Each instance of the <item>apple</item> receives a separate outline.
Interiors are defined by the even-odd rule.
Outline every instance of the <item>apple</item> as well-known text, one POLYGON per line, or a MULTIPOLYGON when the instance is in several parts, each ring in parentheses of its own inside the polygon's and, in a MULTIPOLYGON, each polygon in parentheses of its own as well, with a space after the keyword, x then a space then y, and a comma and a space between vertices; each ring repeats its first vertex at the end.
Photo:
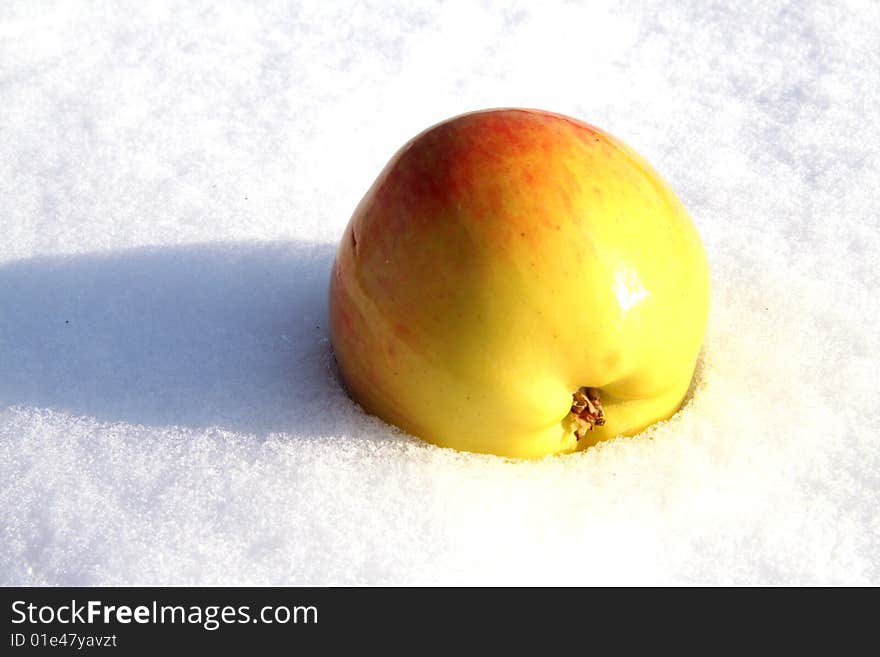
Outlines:
POLYGON ((365 411, 437 445, 475 452, 527 458, 574 451, 613 437, 633 435, 677 412, 689 387, 705 331, 709 300, 709 274, 703 246, 691 219, 673 191, 637 153, 610 134, 573 118, 539 110, 499 109, 470 113, 436 124, 409 141, 392 158, 357 207, 342 237, 331 273, 329 308, 332 345, 347 390, 365 411))

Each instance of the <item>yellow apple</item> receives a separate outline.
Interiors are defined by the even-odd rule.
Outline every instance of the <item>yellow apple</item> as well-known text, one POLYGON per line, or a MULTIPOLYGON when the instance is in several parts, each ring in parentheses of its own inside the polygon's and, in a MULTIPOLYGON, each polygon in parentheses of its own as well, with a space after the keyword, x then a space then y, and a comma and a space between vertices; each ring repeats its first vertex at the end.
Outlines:
POLYGON ((329 301, 332 344, 347 389, 366 411, 436 445, 513 457, 535 457, 577 450, 615 436, 632 435, 676 412, 688 390, 705 330, 709 299, 709 272, 700 238, 681 202, 661 178, 639 155, 613 136, 581 121, 545 111, 503 108, 466 114, 433 126, 407 143, 396 153, 358 205, 344 233, 332 270, 329 301))

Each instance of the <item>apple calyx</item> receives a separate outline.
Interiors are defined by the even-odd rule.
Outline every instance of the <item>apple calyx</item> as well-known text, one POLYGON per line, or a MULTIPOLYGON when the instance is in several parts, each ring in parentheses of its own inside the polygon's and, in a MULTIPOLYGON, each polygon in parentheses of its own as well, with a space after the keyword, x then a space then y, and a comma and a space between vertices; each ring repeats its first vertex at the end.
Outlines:
POLYGON ((604 413, 598 389, 582 386, 572 395, 573 401, 570 412, 575 422, 575 436, 578 441, 596 426, 601 426, 605 424, 604 413))

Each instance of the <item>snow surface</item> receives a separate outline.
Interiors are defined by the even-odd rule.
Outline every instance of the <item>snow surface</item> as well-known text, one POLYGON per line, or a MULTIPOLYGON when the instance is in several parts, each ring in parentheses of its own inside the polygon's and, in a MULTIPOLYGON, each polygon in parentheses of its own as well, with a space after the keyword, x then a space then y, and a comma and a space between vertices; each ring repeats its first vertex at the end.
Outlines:
POLYGON ((485 3, 389 2, 6 2, 0 3, 0 578, 3 584, 445 584, 880 583, 880 414, 878 410, 878 181, 880 177, 880 4, 867 2, 485 3), (622 137, 658 167, 687 204, 705 240, 713 275, 713 315, 694 395, 679 415, 636 438, 615 441, 576 455, 520 463, 423 445, 365 414, 342 393, 333 365, 326 328, 326 286, 335 244, 357 202, 394 150, 424 127, 464 111, 497 106, 540 107, 582 118, 622 137))

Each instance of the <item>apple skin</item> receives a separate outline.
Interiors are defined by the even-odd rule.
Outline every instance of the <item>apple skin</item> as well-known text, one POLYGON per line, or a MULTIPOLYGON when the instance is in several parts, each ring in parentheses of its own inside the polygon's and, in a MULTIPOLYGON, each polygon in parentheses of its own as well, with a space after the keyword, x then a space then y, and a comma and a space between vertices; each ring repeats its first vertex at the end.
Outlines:
POLYGON ((502 109, 469 113, 434 125, 404 145, 392 158, 357 207, 342 237, 331 274, 329 306, 332 345, 347 390, 365 411, 437 445, 475 452, 529 458, 574 451, 613 437, 633 434, 676 413, 689 387, 705 331, 709 302, 709 272, 700 238, 686 211, 671 189, 638 154, 614 137, 579 120, 540 110, 502 109), (573 393, 583 385, 599 389, 607 421, 577 440, 570 411, 573 393))

